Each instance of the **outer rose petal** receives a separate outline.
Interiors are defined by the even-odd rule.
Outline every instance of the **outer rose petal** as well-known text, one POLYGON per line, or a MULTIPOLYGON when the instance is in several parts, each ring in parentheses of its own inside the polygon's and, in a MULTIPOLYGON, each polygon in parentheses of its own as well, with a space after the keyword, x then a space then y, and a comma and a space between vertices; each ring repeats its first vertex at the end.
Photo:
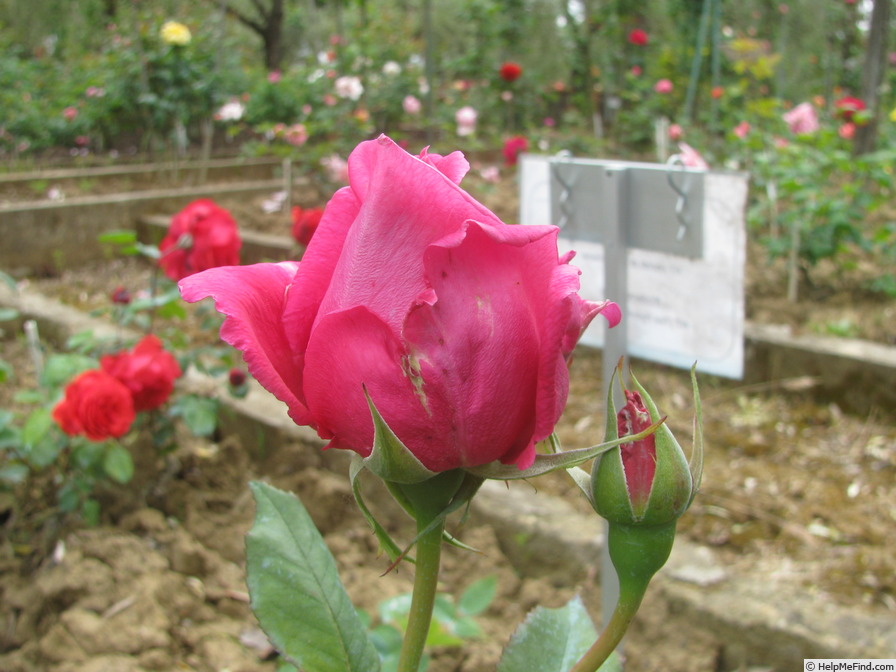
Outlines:
POLYGON ((217 310, 227 316, 221 328, 221 339, 242 351, 249 370, 260 383, 288 406, 290 416, 299 424, 314 425, 307 411, 302 390, 303 353, 291 350, 284 326, 283 313, 292 280, 299 266, 297 261, 216 268, 184 278, 179 284, 182 296, 187 302, 194 302, 209 296, 214 298, 217 310))
MULTIPOLYGON (((359 306, 349 310, 324 316, 317 324, 308 347, 305 371, 305 387, 309 410, 318 422, 320 436, 332 439, 329 447, 348 448, 366 456, 373 446, 373 421, 363 392, 365 388, 389 426, 410 446, 407 428, 412 427, 416 436, 424 435, 427 439, 432 438, 426 413, 410 372, 410 363, 399 339, 383 321, 364 307, 359 306)), ((428 463, 418 454, 422 462, 428 463)))
MULTIPOLYGON (((459 229, 466 217, 499 224, 498 218, 432 166, 409 154, 385 137, 375 141, 363 143, 348 157, 353 191, 359 201, 354 220, 347 225, 339 221, 340 228, 349 227, 326 293, 319 307, 319 315, 340 311, 356 305, 367 306, 397 331, 417 296, 426 288, 423 277, 423 252, 428 245, 459 229)), ((320 229, 335 223, 328 206, 320 229)), ((317 257, 317 249, 313 240, 303 260, 303 267, 308 256, 317 257)), ((297 279, 298 284, 307 276, 302 268, 297 279)))
POLYGON ((433 292, 409 317, 404 331, 423 378, 422 392, 437 430, 435 447, 411 446, 413 452, 432 450, 440 460, 438 470, 479 465, 499 459, 514 463, 527 448, 534 448, 533 434, 537 416, 536 395, 541 344, 540 323, 546 307, 539 281, 551 276, 551 266, 557 263, 554 227, 530 227, 490 226, 470 221, 460 234, 426 250, 426 268, 433 292), (553 250, 553 258, 542 253, 553 250))

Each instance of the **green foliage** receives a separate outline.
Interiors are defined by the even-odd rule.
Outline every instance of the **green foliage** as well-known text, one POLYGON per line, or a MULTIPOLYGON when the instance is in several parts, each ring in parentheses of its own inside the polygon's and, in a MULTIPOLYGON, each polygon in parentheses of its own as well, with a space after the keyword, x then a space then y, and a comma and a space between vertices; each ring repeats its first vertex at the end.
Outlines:
MULTIPOLYGON (((580 598, 575 597, 563 607, 555 609, 539 607, 530 613, 514 634, 497 668, 497 672, 528 672, 535 669, 541 672, 567 672, 588 649, 598 635, 580 598)), ((619 658, 614 654, 600 668, 600 672, 617 672, 623 670, 619 658)))
MULTIPOLYGON (((458 647, 463 645, 464 640, 483 637, 483 633, 475 617, 485 611, 494 599, 497 585, 496 577, 488 576, 474 582, 455 600, 451 595, 437 594, 432 620, 426 642, 426 647, 458 647)), ((383 659, 383 672, 394 670, 400 653, 404 634, 407 627, 412 596, 407 593, 383 600, 378 606, 376 624, 364 613, 362 617, 371 622, 370 637, 383 659)), ((429 663, 425 657, 420 669, 425 670, 429 663)))
MULTIPOLYGON (((842 258, 851 251, 872 252, 884 258, 892 258, 896 252, 896 237, 892 236, 893 224, 889 220, 875 225, 881 207, 891 202, 893 197, 892 174, 896 151, 889 147, 873 153, 855 156, 849 141, 841 138, 832 122, 822 120, 822 126, 816 133, 793 136, 783 143, 778 136, 755 129, 744 139, 741 151, 754 183, 753 199, 748 212, 748 221, 770 254, 775 257, 789 254, 794 241, 798 241, 797 253, 803 269, 808 273, 822 260, 842 258)), ((883 272, 873 289, 884 292, 892 284, 893 272, 883 272)), ((759 121, 756 126, 775 127, 768 122, 759 121)))
POLYGON ((330 672, 375 672, 381 668, 379 656, 340 581, 335 561, 299 498, 256 481, 251 487, 257 506, 255 522, 247 537, 247 577, 252 607, 262 627, 272 642, 286 658, 301 668, 330 672))

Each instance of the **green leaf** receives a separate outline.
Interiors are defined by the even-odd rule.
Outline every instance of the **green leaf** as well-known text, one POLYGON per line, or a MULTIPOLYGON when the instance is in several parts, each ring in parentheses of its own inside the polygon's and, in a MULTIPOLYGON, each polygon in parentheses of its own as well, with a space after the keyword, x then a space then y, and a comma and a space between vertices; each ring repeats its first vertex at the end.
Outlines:
POLYGON ((101 234, 98 237, 98 242, 117 245, 124 245, 136 243, 136 231, 132 230, 112 230, 101 234))
POLYGON ((99 466, 104 456, 104 444, 92 441, 79 437, 74 440, 71 452, 71 459, 72 465, 85 472, 92 471, 99 466))
POLYGON ((263 629, 277 649, 300 668, 320 672, 376 672, 381 669, 379 656, 340 581, 335 561, 303 505, 295 496, 259 482, 251 482, 250 486, 257 505, 255 521, 247 537, 247 580, 253 609, 263 629))
POLYGON ((16 280, 8 274, 0 270, 0 283, 7 285, 10 289, 15 290, 18 288, 16 280))
POLYGON ((535 669, 541 672, 568 672, 596 640, 597 632, 580 598, 576 596, 563 607, 554 609, 538 607, 530 613, 513 635, 497 667, 497 672, 530 672, 535 669))
POLYGON ((4 308, 0 308, 0 322, 5 321, 9 321, 17 318, 20 314, 20 312, 14 308, 2 307, 4 308))
POLYGON ((105 474, 117 482, 123 484, 128 483, 132 478, 134 471, 134 466, 132 458, 129 452, 124 448, 118 445, 110 444, 106 450, 103 459, 103 469, 105 474))
POLYGON ((20 463, 9 463, 0 468, 0 481, 11 484, 19 484, 25 481, 30 471, 27 465, 20 463))
POLYGON ((47 358, 40 380, 41 385, 45 387, 54 388, 64 385, 71 381, 77 374, 97 366, 97 361, 93 358, 78 354, 66 353, 68 354, 54 354, 47 358))
POLYGON ((22 441, 24 445, 24 455, 30 464, 38 468, 43 468, 54 462, 62 446, 49 434, 53 424, 50 410, 46 408, 34 410, 28 417, 22 430, 22 441))
POLYGON ((5 382, 11 378, 13 374, 13 367, 6 361, 0 358, 0 383, 5 382))
POLYGON ((497 586, 497 577, 494 575, 490 575, 474 582, 463 592, 458 601, 458 610, 462 615, 473 616, 479 614, 486 610, 495 597, 497 586))
POLYGON ((218 418, 218 401, 214 399, 192 395, 186 395, 177 400, 176 407, 171 410, 175 415, 180 415, 191 432, 196 436, 210 436, 216 429, 218 418))

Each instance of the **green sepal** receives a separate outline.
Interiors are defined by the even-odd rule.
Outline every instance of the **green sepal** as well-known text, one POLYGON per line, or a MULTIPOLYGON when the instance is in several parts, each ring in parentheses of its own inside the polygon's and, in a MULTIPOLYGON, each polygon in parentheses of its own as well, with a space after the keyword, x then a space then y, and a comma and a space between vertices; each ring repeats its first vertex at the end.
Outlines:
MULTIPOLYGON (((417 521, 426 521, 426 525, 420 529, 415 537, 393 562, 393 567, 405 557, 421 537, 443 524, 447 516, 464 506, 468 505, 485 480, 461 469, 447 472, 441 472, 428 483, 406 484, 386 482, 386 486, 397 502, 417 521)), ((444 541, 460 548, 477 552, 477 550, 458 541, 451 535, 443 531, 442 537, 444 541)))
POLYGON ((691 376, 694 398, 695 411, 694 426, 694 441, 688 465, 692 481, 692 494, 689 503, 689 507, 699 490, 702 483, 703 468, 704 462, 704 447, 703 426, 702 405, 696 375, 696 363, 691 369, 691 376))
POLYGON ((505 480, 517 480, 531 478, 562 469, 569 469, 580 465, 624 443, 645 438, 658 430, 664 423, 664 418, 637 434, 625 436, 621 439, 617 438, 594 446, 555 453, 536 455, 533 465, 526 469, 519 469, 515 464, 506 465, 496 461, 476 467, 467 467, 466 471, 484 479, 505 480))
POLYGON ((380 525, 364 502, 361 490, 359 477, 365 467, 364 458, 354 453, 350 467, 350 479, 352 490, 357 506, 370 526, 379 543, 381 548, 388 556, 391 562, 396 562, 401 555, 401 550, 382 525, 380 525))
POLYGON ((409 484, 423 482, 438 475, 424 466, 393 432, 376 408, 365 387, 364 394, 370 410, 374 425, 374 441, 372 450, 369 456, 364 459, 364 466, 383 480, 388 482, 409 484))

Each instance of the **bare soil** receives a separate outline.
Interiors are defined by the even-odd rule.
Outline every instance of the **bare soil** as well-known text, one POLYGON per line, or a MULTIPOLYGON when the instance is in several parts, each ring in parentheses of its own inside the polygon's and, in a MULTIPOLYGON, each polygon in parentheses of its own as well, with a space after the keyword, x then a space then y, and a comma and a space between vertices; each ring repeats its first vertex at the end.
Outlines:
MULTIPOLYGON (((15 507, 8 506, 0 551, 4 629, 0 636, 0 670, 21 671, 276 670, 276 659, 260 637, 247 604, 243 574, 243 537, 253 514, 246 481, 260 477, 301 495, 335 554, 352 598, 370 611, 385 597, 410 590, 411 571, 404 569, 381 576, 385 563, 353 503, 346 479, 322 468, 316 448, 298 444, 279 446, 262 460, 231 437, 221 436, 209 444, 184 437, 177 454, 165 459, 133 449, 142 467, 138 481, 126 492, 110 491, 104 500, 104 525, 91 530, 39 513, 48 498, 39 491, 18 494, 34 504, 25 520, 8 517, 15 507)), ((704 488, 681 524, 681 534, 719 551, 729 569, 785 564, 804 588, 826 600, 896 615, 896 568, 892 538, 896 513, 896 418, 889 408, 859 418, 815 401, 802 383, 746 387, 732 380, 701 378, 707 448, 704 488)), ((751 246, 747 277, 748 319, 789 325, 797 332, 847 334, 893 345, 896 325, 893 303, 860 289, 875 270, 871 261, 856 264, 856 273, 819 268, 795 304, 785 299, 786 269, 751 246)), ((442 578, 446 589, 462 589, 472 580, 493 572, 499 577, 499 594, 482 621, 491 640, 466 649, 436 651, 431 671, 492 671, 503 643, 528 609, 539 603, 556 607, 581 590, 593 614, 598 614, 596 587, 525 576, 504 557, 491 529, 473 526, 461 530, 461 540, 485 551, 483 556, 449 550, 442 578)), ((671 631, 659 607, 647 603, 629 641, 631 670, 715 670, 724 644, 671 631)), ((148 286, 149 267, 132 259, 110 261, 53 278, 28 280, 29 286, 86 310, 109 311, 109 294, 119 285, 134 289, 148 286)), ((566 449, 598 443, 605 425, 598 352, 582 351, 573 359, 570 401, 557 433, 566 449)), ((686 450, 690 447, 693 409, 687 373, 658 366, 647 366, 634 372, 654 396, 686 450)), ((507 221, 516 219, 516 187, 510 178, 495 186, 475 177, 469 189, 507 221)), ((263 214, 260 203, 223 204, 254 229, 289 235, 289 219, 284 212, 263 214)), ((30 364, 20 337, 4 341, 2 358, 14 363, 16 389, 28 388, 30 364)), ((562 475, 535 481, 536 492, 562 496, 584 513, 589 506, 562 475)), ((192 342, 215 342, 216 330, 201 326, 205 317, 191 312, 187 322, 157 327, 187 330, 192 342)), ((381 502, 381 513, 396 535, 409 534, 407 523, 391 505, 381 502)), ((322 204, 326 195, 304 194, 295 202, 305 208, 322 204)), ((0 393, 3 408, 9 404, 9 390, 0 393)))

